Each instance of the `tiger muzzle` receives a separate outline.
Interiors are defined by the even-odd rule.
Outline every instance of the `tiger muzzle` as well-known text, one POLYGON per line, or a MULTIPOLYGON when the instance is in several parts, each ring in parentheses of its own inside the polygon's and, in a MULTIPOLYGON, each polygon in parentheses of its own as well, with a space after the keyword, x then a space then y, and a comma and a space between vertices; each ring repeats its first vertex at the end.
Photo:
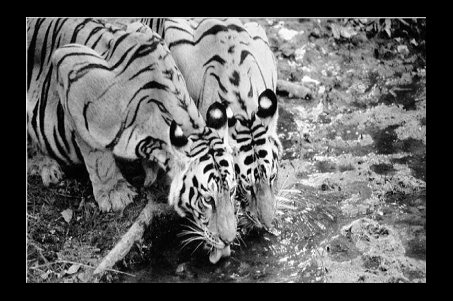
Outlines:
POLYGON ((232 200, 230 199, 229 192, 225 191, 218 194, 216 203, 215 212, 211 226, 214 229, 209 229, 214 233, 218 233, 219 239, 223 244, 223 248, 215 248, 212 252, 209 257, 210 262, 214 264, 223 257, 228 257, 231 253, 230 249, 230 245, 234 240, 236 236, 237 228, 237 222, 233 204, 232 200))
POLYGON ((270 185, 266 183, 258 183, 254 188, 254 193, 252 193, 250 205, 250 212, 255 222, 255 226, 259 228, 272 229, 272 222, 274 218, 276 209, 276 200, 274 194, 270 185))

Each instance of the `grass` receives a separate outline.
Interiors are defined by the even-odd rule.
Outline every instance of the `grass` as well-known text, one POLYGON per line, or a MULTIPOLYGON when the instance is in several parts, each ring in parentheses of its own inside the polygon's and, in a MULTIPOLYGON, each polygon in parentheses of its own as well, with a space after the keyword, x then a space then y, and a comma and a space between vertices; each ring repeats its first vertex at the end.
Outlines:
MULTIPOLYGON (((161 183, 154 186, 152 192, 139 189, 139 195, 135 198, 133 203, 129 205, 120 213, 101 213, 93 196, 91 183, 87 175, 66 178, 57 185, 45 188, 40 177, 27 175, 27 206, 26 217, 27 223, 26 236, 27 268, 26 278, 27 282, 83 282, 83 273, 92 270, 109 251, 129 228, 147 203, 148 193, 159 202, 167 202, 167 187, 161 183), (72 216, 68 223, 60 213, 68 209, 72 210, 72 216), (68 274, 67 270, 74 264, 79 264, 80 268, 77 273, 68 274)), ((141 247, 137 246, 124 260, 125 263, 139 260, 141 247)), ((113 270, 101 278, 101 282, 114 281, 117 274, 122 272, 117 270, 113 270)), ((141 181, 140 176, 133 181, 137 182, 141 181)))

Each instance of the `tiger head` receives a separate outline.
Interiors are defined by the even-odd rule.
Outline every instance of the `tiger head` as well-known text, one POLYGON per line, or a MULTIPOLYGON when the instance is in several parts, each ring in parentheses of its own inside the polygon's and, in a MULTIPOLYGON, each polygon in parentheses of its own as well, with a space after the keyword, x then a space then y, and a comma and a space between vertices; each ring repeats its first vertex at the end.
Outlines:
POLYGON ((273 191, 273 187, 278 171, 278 161, 281 150, 281 144, 276 133, 276 129, 278 116, 277 105, 277 97, 271 89, 267 89, 259 95, 257 111, 251 113, 250 118, 246 118, 241 115, 229 116, 229 130, 232 138, 230 144, 233 150, 235 167, 235 172, 237 176, 238 187, 236 196, 240 203, 242 209, 239 222, 240 226, 248 230, 255 228, 263 228, 267 230, 271 228, 276 209, 276 199, 273 191))
POLYGON ((213 103, 207 113, 207 125, 201 133, 186 136, 178 125, 173 121, 170 127, 170 140, 176 157, 172 184, 170 189, 169 202, 181 216, 187 216, 192 222, 192 226, 180 234, 190 236, 182 242, 186 244, 197 240, 203 242, 210 253, 209 260, 215 264, 219 259, 230 255, 230 245, 236 237, 237 229, 237 223, 234 206, 235 178, 233 167, 233 159, 228 142, 227 120, 225 107, 219 103, 213 103))

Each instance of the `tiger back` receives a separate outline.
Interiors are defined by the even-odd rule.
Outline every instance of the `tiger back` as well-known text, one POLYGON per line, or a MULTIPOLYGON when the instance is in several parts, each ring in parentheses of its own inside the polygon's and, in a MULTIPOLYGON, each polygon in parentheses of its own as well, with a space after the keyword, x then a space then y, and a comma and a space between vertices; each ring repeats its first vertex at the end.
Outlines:
MULTIPOLYGON (((217 118, 206 124, 187 90, 185 82, 164 41, 151 30, 126 31, 101 21, 88 19, 29 19, 27 59, 28 73, 27 127, 31 140, 38 145, 45 161, 41 168, 43 179, 58 169, 60 164, 69 165, 84 163, 90 177, 94 196, 102 211, 121 210, 132 201, 136 194, 133 187, 123 177, 115 161, 115 156, 132 160, 142 159, 156 171, 160 168, 166 171, 172 179, 169 202, 180 215, 191 218, 203 235, 203 241, 210 254, 210 259, 214 264, 223 256, 230 256, 229 246, 236 236, 236 218, 230 192, 235 180, 233 161, 229 147, 222 138, 228 131, 225 107, 213 106, 206 113, 217 118)), ((60 174, 49 180, 57 182, 61 178, 60 174)))
POLYGON ((229 142, 233 150, 238 187, 237 196, 242 206, 241 223, 246 227, 270 228, 275 215, 276 201, 272 188, 278 172, 278 161, 281 150, 281 144, 277 135, 277 125, 278 115, 276 91, 277 75, 276 62, 268 42, 264 29, 255 22, 243 24, 237 19, 204 19, 198 22, 181 19, 166 19, 163 30, 166 42, 177 64, 185 78, 189 92, 194 99, 201 112, 205 112, 213 102, 221 102, 233 113, 229 116, 229 142))

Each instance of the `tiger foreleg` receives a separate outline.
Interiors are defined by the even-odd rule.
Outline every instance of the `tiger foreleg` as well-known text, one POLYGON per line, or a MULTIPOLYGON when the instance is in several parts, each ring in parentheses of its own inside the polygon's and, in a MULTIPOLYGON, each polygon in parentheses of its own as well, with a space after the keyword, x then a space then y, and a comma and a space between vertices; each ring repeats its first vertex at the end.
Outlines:
POLYGON ((155 161, 150 161, 147 159, 143 159, 142 161, 142 165, 145 172, 145 177, 144 184, 143 184, 145 188, 149 188, 155 181, 157 177, 160 168, 158 164, 159 163, 153 162, 155 161))
POLYGON ((101 211, 107 212, 111 210, 116 211, 122 211, 129 203, 133 202, 133 198, 137 195, 133 186, 125 180, 116 164, 114 156, 110 151, 106 150, 95 149, 91 147, 81 139, 79 137, 77 141, 84 159, 85 164, 92 184, 94 197, 98 204, 101 211))

